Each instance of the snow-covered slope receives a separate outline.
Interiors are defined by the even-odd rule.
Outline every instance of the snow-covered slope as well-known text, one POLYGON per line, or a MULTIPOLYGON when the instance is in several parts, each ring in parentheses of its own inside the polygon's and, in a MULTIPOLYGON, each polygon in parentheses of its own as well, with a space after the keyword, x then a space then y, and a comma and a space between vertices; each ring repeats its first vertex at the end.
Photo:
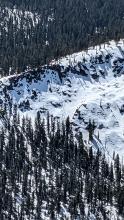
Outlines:
POLYGON ((113 41, 108 44, 103 45, 93 48, 91 48, 87 51, 74 54, 61 59, 56 62, 54 60, 50 65, 37 70, 32 70, 17 76, 15 75, 0 79, 0 93, 1 97, 0 99, 1 107, 5 102, 10 109, 12 104, 17 104, 19 111, 21 115, 26 114, 31 117, 34 117, 39 110, 43 118, 45 115, 46 117, 48 110, 50 114, 63 120, 69 115, 72 122, 73 127, 75 131, 83 131, 84 139, 88 142, 88 136, 87 127, 89 120, 93 121, 94 119, 97 128, 95 129, 94 139, 92 143, 96 148, 99 147, 112 155, 114 151, 121 153, 124 153, 124 73, 124 44, 122 39, 117 44, 113 41))

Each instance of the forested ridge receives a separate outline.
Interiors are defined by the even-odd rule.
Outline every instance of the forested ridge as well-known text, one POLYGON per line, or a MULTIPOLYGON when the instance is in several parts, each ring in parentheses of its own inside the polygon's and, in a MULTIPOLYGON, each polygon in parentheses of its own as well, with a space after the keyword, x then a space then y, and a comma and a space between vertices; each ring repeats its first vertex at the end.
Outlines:
MULTIPOLYGON (((112 215, 112 207, 116 208, 118 218, 120 214, 124 218, 124 167, 118 155, 113 154, 113 157, 110 163, 102 151, 101 153, 99 149, 95 150, 85 144, 81 133, 77 134, 75 139, 73 135, 72 128, 69 118, 67 118, 65 123, 60 123, 58 119, 55 119, 47 113, 47 120, 41 120, 39 111, 34 123, 30 118, 21 118, 17 113, 16 105, 13 110, 13 118, 10 123, 10 116, 5 112, 1 112, 1 119, 3 124, 3 128, 0 132, 0 213, 0 220, 28 220, 43 220, 48 219, 53 220, 64 219, 69 219, 74 220, 79 219, 86 220, 90 219, 92 213, 97 219, 111 219, 112 215), (110 206, 110 210, 105 209, 110 206), (86 213, 86 208, 89 211, 86 213)), ((92 138, 92 126, 90 126, 89 133, 89 138, 92 138)))
POLYGON ((81 0, 74 1, 74 0, 33 0, 28 1, 26 0, 0 0, 0 67, 5 76, 10 72, 10 74, 24 70, 29 66, 33 67, 37 67, 63 55, 86 49, 91 45, 95 45, 113 39, 117 40, 124 37, 124 1, 122 0, 81 0))

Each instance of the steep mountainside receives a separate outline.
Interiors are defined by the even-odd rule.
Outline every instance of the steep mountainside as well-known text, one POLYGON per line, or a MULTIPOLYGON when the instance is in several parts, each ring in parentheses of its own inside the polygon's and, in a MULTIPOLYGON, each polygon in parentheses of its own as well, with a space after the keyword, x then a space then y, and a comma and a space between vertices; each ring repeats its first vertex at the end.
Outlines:
POLYGON ((48 112, 55 117, 64 120, 69 116, 75 132, 83 131, 85 141, 88 142, 88 125, 90 120, 95 123, 94 137, 90 144, 92 144, 96 149, 99 147, 112 157, 113 151, 123 153, 124 137, 124 97, 123 93, 124 85, 124 48, 123 39, 117 43, 117 44, 113 41, 108 44, 102 45, 98 47, 91 48, 86 52, 82 52, 68 56, 57 61, 53 61, 50 66, 45 66, 41 68, 28 71, 19 75, 15 75, 7 77, 1 78, 0 83, 0 92, 1 96, 0 100, 1 108, 4 108, 11 113, 14 104, 17 106, 19 112, 22 116, 27 115, 33 118, 35 117, 38 110, 41 114, 42 118, 47 116, 47 112, 48 112))
POLYGON ((124 0, 4 0, 0 0, 0 220, 124 220, 124 101, 124 0))

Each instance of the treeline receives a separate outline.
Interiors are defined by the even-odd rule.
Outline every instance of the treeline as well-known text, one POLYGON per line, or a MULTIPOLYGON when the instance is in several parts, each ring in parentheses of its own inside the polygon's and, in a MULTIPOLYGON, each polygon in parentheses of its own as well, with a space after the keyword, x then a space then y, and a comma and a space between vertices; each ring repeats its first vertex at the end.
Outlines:
POLYGON ((51 220, 68 219, 65 213, 70 213, 70 219, 74 220, 79 219, 89 219, 90 213, 94 214, 97 220, 101 218, 101 214, 104 219, 111 219, 111 212, 106 212, 106 206, 115 207, 117 208, 118 216, 121 214, 124 218, 124 166, 120 162, 119 155, 114 155, 111 164, 107 161, 105 156, 99 149, 94 152, 92 148, 85 145, 81 133, 76 135, 76 142, 74 139, 72 128, 69 118, 67 118, 66 122, 61 123, 48 114, 46 120, 41 120, 40 113, 38 113, 34 123, 30 118, 24 118, 20 119, 15 106, 13 113, 14 116, 10 123, 10 117, 6 113, 1 111, 1 120, 4 125, 0 132, 0 215, 0 220, 22 220, 26 219, 33 220, 41 220, 46 218, 51 220), (88 207, 88 212, 86 215, 86 210, 88 207))
POLYGON ((71 1, 67 0, 29 0, 0 0, 1 11, 0 20, 0 66, 1 70, 4 74, 8 74, 10 66, 12 68, 10 73, 23 71, 27 66, 36 67, 49 62, 52 59, 64 55, 85 49, 89 46, 98 44, 113 39, 117 40, 124 37, 124 21, 123 16, 124 4, 124 0, 84 0, 71 1), (20 14, 16 13, 13 17, 10 12, 6 12, 7 8, 14 9, 15 7, 21 12, 20 14), (25 17, 25 11, 29 11, 35 15, 34 17, 25 17), (36 15, 38 15, 39 19, 37 23, 33 24, 36 19, 36 15), (17 23, 20 19, 20 25, 17 23))

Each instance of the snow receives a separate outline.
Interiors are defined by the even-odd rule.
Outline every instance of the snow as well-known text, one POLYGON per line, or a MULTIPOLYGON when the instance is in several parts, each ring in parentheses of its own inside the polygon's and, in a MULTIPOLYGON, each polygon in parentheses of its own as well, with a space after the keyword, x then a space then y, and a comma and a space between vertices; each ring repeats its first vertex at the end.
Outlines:
POLYGON ((7 32, 9 31, 8 22, 11 18, 13 22, 13 24, 18 28, 16 29, 20 29, 22 24, 21 23, 22 17, 24 18, 23 25, 23 29, 26 30, 28 29, 26 28, 31 28, 31 26, 35 27, 40 21, 41 19, 40 15, 36 14, 38 13, 33 13, 29 11, 25 11, 19 10, 15 7, 13 8, 12 9, 7 7, 3 9, 3 8, 0 7, 0 13, 1 11, 0 15, 3 20, 0 24, 5 30, 7 32), (4 19, 3 19, 3 15, 4 15, 4 19), (28 20, 28 24, 27 22, 28 20))
MULTIPOLYGON (((30 108, 26 109, 25 107, 19 108, 19 112, 22 116, 27 115, 33 119, 36 115, 37 111, 40 111, 42 117, 46 117, 48 110, 53 117, 58 117, 62 120, 65 120, 69 116, 72 123, 74 131, 82 131, 85 142, 88 142, 88 133, 86 129, 89 120, 93 121, 94 120, 97 127, 95 131, 93 142, 91 144, 96 148, 100 148, 106 152, 112 157, 114 151, 122 156, 124 152, 124 114, 123 110, 124 106, 124 59, 124 47, 123 40, 121 40, 117 43, 111 41, 110 43, 90 48, 86 51, 80 52, 60 59, 57 63, 59 63, 63 69, 63 72, 69 64, 76 72, 69 70, 64 78, 63 76, 61 81, 57 72, 49 69, 42 73, 38 79, 27 80, 26 76, 20 75, 15 85, 13 82, 13 88, 9 90, 9 94, 13 101, 13 103, 17 103, 18 107, 25 101, 29 100, 30 108), (87 76, 80 74, 79 61, 82 65, 81 69, 86 71, 87 76), (99 77, 96 80, 92 77, 94 73, 99 77), (98 56, 102 56, 102 62, 98 61, 98 56), (37 96, 32 98, 34 90, 37 96), (105 59, 108 54, 110 57, 108 61, 105 59), (105 73, 103 76, 101 72, 105 73)), ((2 92, 5 85, 11 85, 10 80, 15 78, 18 76, 13 76, 5 77, 0 80, 1 86, 0 90, 2 95, 3 100, 4 96, 2 92)))
MULTIPOLYGON (((95 132, 97 136, 98 130, 99 130, 100 134, 100 142, 101 140, 103 146, 107 148, 109 152, 118 150, 117 151, 121 154, 123 154, 124 134, 124 115, 120 113, 119 107, 124 104, 124 97, 123 93, 124 89, 124 77, 122 74, 122 76, 118 78, 114 78, 113 80, 102 83, 93 84, 84 90, 84 94, 83 103, 79 109, 82 119, 83 117, 88 124, 89 119, 94 120, 98 128, 95 132), (103 128, 100 130, 101 125, 103 128)), ((81 128, 79 129, 85 131, 85 123, 82 123, 82 120, 78 119, 78 116, 75 116, 73 120, 75 124, 76 124, 81 128)))
POLYGON ((81 62, 83 61, 83 57, 84 58, 89 61, 91 57, 91 56, 95 56, 94 57, 99 54, 113 54, 115 55, 114 58, 117 57, 123 57, 123 53, 122 55, 120 49, 124 49, 124 41, 122 38, 119 42, 115 42, 114 40, 103 44, 88 48, 88 49, 89 50, 83 51, 69 55, 68 55, 65 57, 60 58, 58 61, 53 60, 51 63, 52 63, 52 64, 57 62, 58 63, 61 65, 66 66, 71 65, 69 64, 73 65, 80 61, 81 62))
MULTIPOLYGON (((16 33, 19 29, 23 28, 25 35, 25 37, 28 37, 28 29, 32 29, 32 27, 34 28, 41 22, 43 23, 40 25, 44 25, 44 21, 42 19, 42 15, 35 12, 35 13, 28 11, 19 10, 16 6, 12 8, 6 7, 4 8, 0 7, 0 15, 1 21, 0 25, 6 32, 7 34, 9 31, 9 21, 11 20, 13 23, 14 28, 15 26, 15 31, 16 33)), ((52 8, 51 11, 48 16, 47 21, 48 21, 46 27, 50 23, 54 21, 54 14, 52 8)), ((46 40, 46 45, 49 45, 49 43, 47 39, 46 40)), ((1 32, 0 34, 1 36, 1 32)), ((46 34, 47 36, 47 33, 46 34)))

